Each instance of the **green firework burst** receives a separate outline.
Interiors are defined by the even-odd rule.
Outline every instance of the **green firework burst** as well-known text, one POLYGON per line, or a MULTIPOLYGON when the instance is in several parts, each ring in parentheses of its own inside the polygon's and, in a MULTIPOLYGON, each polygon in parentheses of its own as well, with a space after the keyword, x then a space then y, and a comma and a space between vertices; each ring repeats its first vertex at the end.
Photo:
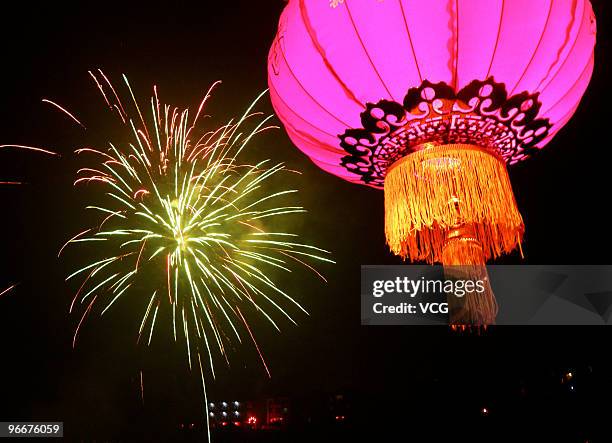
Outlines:
POLYGON ((290 171, 282 164, 264 160, 254 164, 240 163, 241 153, 257 134, 268 129, 269 118, 260 118, 252 130, 243 131, 244 122, 259 114, 252 113, 256 100, 240 118, 212 131, 197 135, 203 109, 211 91, 206 96, 192 120, 188 111, 161 104, 156 90, 145 112, 139 106, 125 77, 137 118, 130 118, 114 89, 101 71, 96 75, 91 73, 109 108, 118 115, 130 135, 131 143, 111 144, 105 149, 86 148, 75 151, 89 159, 89 167, 79 170, 75 184, 88 184, 107 196, 107 203, 87 206, 100 214, 97 226, 79 233, 65 244, 93 243, 99 256, 69 275, 68 280, 81 278, 82 282, 70 308, 81 306, 82 315, 74 336, 75 342, 81 324, 95 306, 104 315, 121 299, 127 297, 146 297, 146 308, 137 324, 139 341, 150 343, 162 309, 169 309, 174 340, 183 341, 190 367, 197 363, 204 384, 204 367, 208 366, 214 375, 213 354, 217 352, 226 357, 227 343, 236 340, 240 342, 245 333, 258 347, 246 318, 244 307, 254 310, 278 329, 275 317, 280 315, 294 322, 287 308, 288 304, 305 310, 274 281, 276 271, 291 272, 292 265, 305 266, 318 273, 311 264, 315 262, 331 262, 327 251, 301 242, 295 233, 270 228, 290 214, 306 212, 301 206, 284 203, 297 191, 290 189, 276 189, 274 178, 290 171), (152 287, 151 291, 143 295, 143 287, 152 287))

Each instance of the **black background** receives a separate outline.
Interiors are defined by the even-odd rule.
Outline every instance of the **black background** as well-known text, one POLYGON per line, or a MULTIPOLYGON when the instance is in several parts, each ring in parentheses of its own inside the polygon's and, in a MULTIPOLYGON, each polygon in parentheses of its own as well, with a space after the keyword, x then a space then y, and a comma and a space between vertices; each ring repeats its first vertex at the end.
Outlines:
MULTIPOLYGON (((18 288, 0 299, 0 420, 64 420, 69 438, 129 441, 184 422, 201 420, 201 400, 196 374, 187 370, 183 350, 161 336, 147 350, 134 345, 141 314, 118 309, 101 319, 95 314, 85 324, 76 348, 72 350, 72 335, 80 316, 67 314, 75 284, 64 283, 65 276, 81 261, 75 253, 60 261, 55 257, 60 246, 86 224, 87 192, 71 187, 77 164, 71 152, 86 143, 104 142, 108 138, 101 129, 85 132, 40 100, 46 97, 68 107, 85 122, 104 126, 106 110, 86 70, 101 68, 119 84, 121 74, 126 72, 140 99, 147 100, 155 83, 164 102, 194 108, 213 80, 223 80, 207 109, 221 121, 239 113, 266 85, 266 59, 283 3, 277 0, 154 4, 33 5, 22 3, 3 15, 0 30, 0 142, 49 147, 62 155, 61 159, 26 152, 0 151, 0 180, 25 180, 25 186, 0 186, 1 218, 0 289, 20 281, 18 288), (138 373, 144 369, 145 403, 141 404, 138 373)), ((385 249, 382 192, 349 184, 318 169, 294 147, 281 129, 257 139, 250 152, 280 160, 304 173, 295 182, 300 189, 300 201, 309 211, 302 228, 306 239, 333 251, 337 266, 321 266, 329 281, 326 286, 310 274, 288 282, 294 295, 312 314, 298 318, 300 327, 283 324, 280 336, 261 322, 257 335, 273 375, 269 381, 249 344, 237 350, 230 368, 219 366, 216 381, 209 384, 210 397, 252 399, 283 394, 292 398, 340 392, 350 393, 354 403, 353 429, 400 430, 405 436, 417 432, 426 417, 460 424, 439 426, 461 442, 494 426, 527 432, 526 422, 537 421, 543 436, 557 435, 556 441, 584 441, 601 435, 607 426, 612 380, 609 361, 611 333, 608 328, 550 327, 498 327, 481 336, 453 334, 446 327, 361 327, 359 320, 359 265, 401 263, 385 249), (576 392, 570 395, 559 382, 560 374, 570 369, 576 374, 576 392), (490 416, 482 418, 481 407, 489 407, 490 416)), ((609 32, 604 25, 609 7, 603 0, 593 1, 599 25, 595 73, 577 114, 538 157, 510 169, 515 195, 526 222, 525 261, 514 255, 501 263, 572 264, 606 264, 610 262, 610 168, 609 115, 607 107, 609 32)), ((267 97, 258 109, 272 113, 267 97)))

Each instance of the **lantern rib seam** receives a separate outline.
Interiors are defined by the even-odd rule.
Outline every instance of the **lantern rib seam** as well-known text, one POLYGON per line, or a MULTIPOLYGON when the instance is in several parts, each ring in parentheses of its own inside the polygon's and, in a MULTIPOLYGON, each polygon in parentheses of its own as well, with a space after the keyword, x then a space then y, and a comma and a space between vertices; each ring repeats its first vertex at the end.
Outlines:
POLYGON ((576 12, 575 7, 571 13, 571 19, 567 26, 565 33, 565 37, 563 42, 561 46, 557 51, 556 57, 551 63, 543 77, 539 82, 535 89, 539 90, 542 85, 546 80, 550 74, 557 63, 559 63, 561 52, 562 54, 563 50, 567 45, 571 31, 573 26, 576 21, 576 12))
POLYGON ((327 69, 330 73, 338 82, 344 91, 347 97, 361 107, 365 107, 365 104, 356 97, 354 93, 340 77, 331 64, 323 50, 314 33, 308 17, 308 12, 303 0, 300 0, 299 7, 300 5, 300 16, 310 39, 315 49, 321 57, 327 69))
POLYGON ((457 91, 458 83, 458 75, 459 53, 459 34, 460 30, 459 23, 459 0, 455 0, 455 30, 456 36, 454 53, 455 53, 453 80, 453 87, 455 91, 457 91))
POLYGON ((414 47, 406 17, 402 2, 402 0, 398 0, 399 5, 401 10, 405 26, 410 44, 415 63, 419 77, 420 83, 422 83, 423 79, 414 47))
MULTIPOLYGON (((559 132, 564 129, 571 116, 575 113, 579 105, 579 101, 567 112, 560 118, 559 118, 555 124, 555 130, 551 131, 548 135, 543 141, 546 141, 546 144, 550 142, 550 140, 554 139, 559 132)), ((539 144, 535 145, 541 150, 544 146, 539 144)))
MULTIPOLYGON (((298 113, 285 101, 271 82, 270 83, 270 87, 274 92, 280 101, 297 117, 305 123, 309 125, 327 135, 331 137, 337 137, 337 136, 328 132, 324 130, 318 126, 307 120, 298 113)), ((292 124, 291 126, 295 128, 292 124)), ((297 133, 297 128, 296 131, 297 133)))
POLYGON ((498 47, 500 35, 501 35, 502 26, 505 8, 505 0, 502 0, 502 9, 501 11, 496 40, 493 52, 488 70, 486 75, 485 78, 489 78, 492 67, 492 66, 494 62, 498 47))
MULTIPOLYGON (((545 115, 557 106, 561 101, 565 99, 570 92, 572 92, 573 89, 580 80, 589 67, 590 65, 590 61, 589 61, 571 86, 571 87, 567 89, 566 93, 560 98, 551 106, 545 111, 541 113, 543 114, 541 115, 545 115)), ((593 51, 591 56, 589 60, 594 56, 594 51, 593 51)), ((580 100, 578 100, 579 104, 580 100)))
POLYGON ((571 117, 576 111, 579 106, 579 102, 578 102, 569 111, 558 121, 562 122, 562 124, 558 126, 558 127, 557 131, 553 133, 553 137, 564 128, 567 123, 571 117))
POLYGON ((375 65, 374 64, 371 57, 364 44, 362 39, 356 26, 349 7, 348 0, 345 0, 345 4, 347 13, 349 17, 351 24, 363 50, 369 62, 381 83, 384 88, 391 99, 397 100, 391 93, 375 65))
POLYGON ((294 73, 293 70, 287 60, 286 56, 282 47, 280 47, 280 51, 290 72, 292 76, 300 87, 313 102, 324 111, 340 123, 349 128, 349 125, 341 120, 322 105, 317 101, 303 85, 294 73))
POLYGON ((573 43, 570 50, 559 68, 546 84, 540 91, 540 93, 543 93, 557 77, 564 67, 572 54, 573 53, 582 31, 584 26, 584 15, 587 4, 587 1, 584 2, 583 12, 581 18, 581 23, 573 43))
POLYGON ((533 52, 529 61, 525 67, 521 75, 510 92, 510 95, 513 95, 516 89, 520 83, 523 79, 532 63, 539 49, 549 24, 552 11, 554 3, 554 0, 551 0, 547 17, 544 27, 542 31, 538 42, 533 52))

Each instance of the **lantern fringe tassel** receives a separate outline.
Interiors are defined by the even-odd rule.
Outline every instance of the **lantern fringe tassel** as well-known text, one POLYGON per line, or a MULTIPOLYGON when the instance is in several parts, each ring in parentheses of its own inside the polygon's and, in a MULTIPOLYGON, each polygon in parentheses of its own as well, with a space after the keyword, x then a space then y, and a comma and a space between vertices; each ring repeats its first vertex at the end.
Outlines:
POLYGON ((385 181, 385 226, 387 242, 394 253, 412 261, 440 262, 444 265, 446 278, 485 282, 484 291, 467 293, 462 296, 449 295, 449 323, 455 328, 477 328, 494 324, 499 309, 489 282, 485 261, 513 251, 520 244, 524 230, 523 220, 517 208, 509 178, 503 160, 491 152, 473 145, 456 144, 452 145, 429 145, 401 159, 389 168, 385 181))
POLYGON ((411 261, 444 262, 443 251, 452 230, 461 227, 470 231, 481 250, 477 253, 471 248, 461 248, 455 252, 452 264, 475 264, 475 254, 479 255, 476 263, 484 263, 488 260, 510 252, 520 245, 524 231, 524 224, 515 201, 509 177, 503 160, 489 151, 474 145, 458 144, 429 146, 405 156, 390 167, 385 178, 385 230, 387 242, 392 252, 411 261))

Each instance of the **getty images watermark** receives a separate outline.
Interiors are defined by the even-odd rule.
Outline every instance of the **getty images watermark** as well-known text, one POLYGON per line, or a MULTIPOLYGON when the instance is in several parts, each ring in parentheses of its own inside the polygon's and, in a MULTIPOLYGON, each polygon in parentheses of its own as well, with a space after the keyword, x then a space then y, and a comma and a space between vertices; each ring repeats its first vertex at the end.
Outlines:
POLYGON ((495 296, 499 309, 495 323, 501 325, 612 325, 612 266, 604 265, 523 265, 509 266, 499 265, 487 266, 483 278, 457 278, 465 275, 460 272, 450 272, 439 266, 404 265, 400 266, 361 266, 361 316, 363 325, 417 325, 448 324, 450 306, 468 297, 477 297, 490 289, 495 296))
POLYGON ((378 314, 415 314, 419 312, 423 314, 448 314, 448 301, 425 301, 413 302, 413 300, 428 295, 436 296, 436 300, 441 294, 461 298, 468 294, 483 294, 486 290, 486 282, 482 279, 473 280, 453 279, 433 279, 422 277, 418 279, 412 279, 406 276, 398 276, 394 279, 386 280, 373 280, 372 285, 372 294, 374 298, 382 298, 383 296, 395 294, 410 298, 411 301, 401 302, 397 304, 387 304, 381 301, 373 303, 373 313, 378 314))

